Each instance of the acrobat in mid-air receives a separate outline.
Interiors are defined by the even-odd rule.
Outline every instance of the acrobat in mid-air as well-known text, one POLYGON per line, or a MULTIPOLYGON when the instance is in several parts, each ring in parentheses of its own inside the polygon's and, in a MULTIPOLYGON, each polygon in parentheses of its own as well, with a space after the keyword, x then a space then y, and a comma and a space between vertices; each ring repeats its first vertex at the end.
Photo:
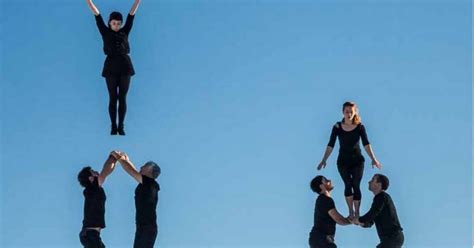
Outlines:
POLYGON ((360 119, 356 104, 352 102, 344 102, 342 109, 344 118, 333 126, 329 142, 323 157, 317 168, 319 170, 326 167, 326 162, 334 147, 338 137, 340 146, 337 162, 338 170, 344 182, 345 186, 344 193, 349 210, 349 217, 359 217, 360 211, 361 194, 360 185, 363 175, 365 160, 361 152, 359 141, 362 140, 363 145, 367 153, 370 157, 372 161, 372 167, 382 168, 380 162, 376 159, 369 142, 365 128, 360 119))
POLYGON ((128 40, 129 35, 132 28, 136 11, 140 3, 140 0, 135 0, 131 9, 127 16, 126 21, 122 28, 123 17, 121 13, 113 11, 109 16, 108 25, 105 25, 103 18, 98 9, 91 0, 85 0, 95 17, 97 25, 103 41, 103 51, 107 56, 105 60, 101 76, 105 77, 109 95, 109 105, 108 109, 111 122, 111 135, 125 135, 124 126, 124 121, 127 108, 126 98, 131 79, 135 72, 131 59, 129 55, 130 51, 130 46, 128 40), (117 123, 117 111, 118 113, 118 126, 117 123))

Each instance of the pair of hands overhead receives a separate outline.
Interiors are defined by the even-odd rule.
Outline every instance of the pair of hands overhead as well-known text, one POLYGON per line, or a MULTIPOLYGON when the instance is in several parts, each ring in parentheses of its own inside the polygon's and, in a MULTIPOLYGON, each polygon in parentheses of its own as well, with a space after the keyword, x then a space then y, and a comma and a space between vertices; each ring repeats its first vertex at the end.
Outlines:
MULTIPOLYGON (((372 160, 372 163, 371 161, 372 168, 376 168, 375 167, 379 169, 379 171, 382 167, 381 163, 377 160, 372 160)), ((321 161, 317 167, 317 170, 320 170, 326 167, 327 164, 326 161, 321 161)))
POLYGON ((109 154, 116 159, 118 161, 122 160, 129 161, 129 159, 128 155, 124 152, 116 150, 113 151, 109 154))

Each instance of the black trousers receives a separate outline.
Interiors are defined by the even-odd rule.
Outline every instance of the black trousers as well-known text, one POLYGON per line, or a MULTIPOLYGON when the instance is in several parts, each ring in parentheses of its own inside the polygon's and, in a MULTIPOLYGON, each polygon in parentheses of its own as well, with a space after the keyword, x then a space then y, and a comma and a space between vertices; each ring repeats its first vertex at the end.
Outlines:
POLYGON ((353 200, 360 201, 362 197, 360 186, 361 181, 363 176, 364 166, 364 159, 361 155, 359 156, 353 156, 345 158, 342 156, 339 157, 337 163, 339 172, 344 182, 345 187, 344 192, 345 197, 353 196, 353 200))
POLYGON ((105 248, 105 246, 102 241, 100 237, 100 232, 96 231, 97 230, 84 229, 80 232, 79 236, 81 244, 85 247, 83 248, 105 248))
POLYGON ((381 243, 376 246, 376 248, 401 248, 404 242, 404 237, 403 232, 398 232, 394 234, 389 236, 384 237, 380 237, 380 239, 381 243))
POLYGON ((158 227, 155 225, 151 225, 143 226, 137 225, 135 236, 134 244, 134 248, 153 248, 157 235, 158 231, 158 227))
POLYGON ((109 107, 108 105, 109 114, 112 125, 116 125, 117 117, 117 109, 118 111, 119 125, 123 125, 127 108, 126 97, 128 92, 131 79, 131 75, 125 75, 121 76, 120 75, 116 76, 110 76, 106 77, 106 81, 109 95, 109 107), (117 108, 117 102, 118 103, 118 110, 117 108))
POLYGON ((333 235, 328 235, 322 234, 318 232, 310 232, 309 240, 309 244, 310 248, 337 248, 337 245, 333 242, 335 242, 334 237, 333 235))

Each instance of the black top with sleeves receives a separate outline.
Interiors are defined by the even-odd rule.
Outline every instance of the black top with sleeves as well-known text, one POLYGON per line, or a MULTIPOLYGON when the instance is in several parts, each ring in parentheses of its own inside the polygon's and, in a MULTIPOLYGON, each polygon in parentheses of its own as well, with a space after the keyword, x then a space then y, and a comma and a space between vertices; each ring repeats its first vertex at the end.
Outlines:
POLYGON ((105 221, 104 217, 105 213, 105 206, 106 196, 103 188, 98 185, 98 178, 96 178, 93 183, 89 185, 84 189, 83 194, 85 198, 84 207, 84 211, 83 228, 92 227, 96 227, 105 228, 105 221))
POLYGON ((116 32, 106 26, 101 15, 95 15, 96 23, 103 40, 103 50, 107 57, 104 63, 102 74, 103 77, 114 76, 129 75, 131 76, 135 74, 134 68, 131 60, 128 54, 130 53, 130 46, 128 41, 128 37, 132 27, 134 19, 134 15, 128 14, 126 21, 124 25, 120 30, 116 32))
POLYGON ((336 223, 329 214, 329 210, 335 209, 335 204, 333 199, 323 194, 318 196, 315 204, 314 215, 314 225, 311 232, 313 233, 316 232, 326 235, 335 235, 336 227, 336 223))
POLYGON ((339 152, 338 161, 345 161, 349 160, 358 159, 364 160, 359 143, 361 139, 364 146, 370 144, 367 135, 364 124, 358 124, 354 129, 350 131, 346 131, 342 129, 342 122, 338 122, 333 126, 328 146, 331 147, 335 147, 336 138, 338 138, 340 146, 339 152))
POLYGON ((375 223, 378 235, 381 238, 385 236, 389 236, 399 232, 403 230, 400 224, 395 206, 389 194, 383 191, 375 196, 371 207, 369 211, 364 215, 359 218, 360 222, 364 223, 364 227, 370 227, 375 223))
POLYGON ((160 189, 160 187, 156 180, 143 175, 142 176, 142 183, 137 185, 135 192, 136 219, 136 224, 140 226, 157 226, 156 220, 157 218, 156 213, 156 209, 158 201, 158 192, 160 189))

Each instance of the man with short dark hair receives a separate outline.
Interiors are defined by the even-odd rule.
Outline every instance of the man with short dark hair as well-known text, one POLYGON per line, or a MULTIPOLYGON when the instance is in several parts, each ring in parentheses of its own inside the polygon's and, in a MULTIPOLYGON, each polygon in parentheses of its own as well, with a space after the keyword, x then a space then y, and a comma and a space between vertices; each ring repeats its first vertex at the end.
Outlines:
POLYGON ((394 204, 389 194, 385 192, 389 186, 389 180, 385 175, 379 174, 375 174, 369 183, 369 190, 372 191, 375 196, 371 207, 369 211, 358 219, 354 219, 353 223, 360 225, 363 227, 370 227, 375 223, 378 235, 380 239, 380 244, 377 245, 377 248, 398 248, 402 247, 404 240, 403 230, 400 224, 394 204))
POLYGON ((157 236, 158 230, 156 213, 156 209, 158 201, 158 192, 160 188, 159 184, 156 182, 156 178, 161 174, 161 169, 155 162, 151 161, 146 162, 140 169, 138 172, 135 167, 125 152, 115 151, 112 154, 120 163, 125 171, 129 174, 139 183, 135 191, 136 221, 136 230, 134 244, 134 248, 153 248, 157 236))
POLYGON ((89 166, 83 168, 78 175, 78 180, 81 186, 85 188, 83 194, 85 198, 84 207, 84 213, 83 226, 79 236, 81 244, 86 248, 105 248, 100 236, 101 229, 105 228, 105 205, 106 197, 105 192, 102 186, 107 176, 111 174, 114 169, 117 160, 111 155, 109 155, 100 174, 89 166))
POLYGON ((336 248, 335 239, 336 223, 340 225, 348 225, 352 223, 346 218, 339 214, 331 197, 330 193, 334 187, 333 186, 331 180, 326 179, 324 176, 316 176, 311 182, 311 188, 314 192, 319 194, 315 204, 314 217, 314 224, 310 233, 309 242, 310 248, 336 248))

